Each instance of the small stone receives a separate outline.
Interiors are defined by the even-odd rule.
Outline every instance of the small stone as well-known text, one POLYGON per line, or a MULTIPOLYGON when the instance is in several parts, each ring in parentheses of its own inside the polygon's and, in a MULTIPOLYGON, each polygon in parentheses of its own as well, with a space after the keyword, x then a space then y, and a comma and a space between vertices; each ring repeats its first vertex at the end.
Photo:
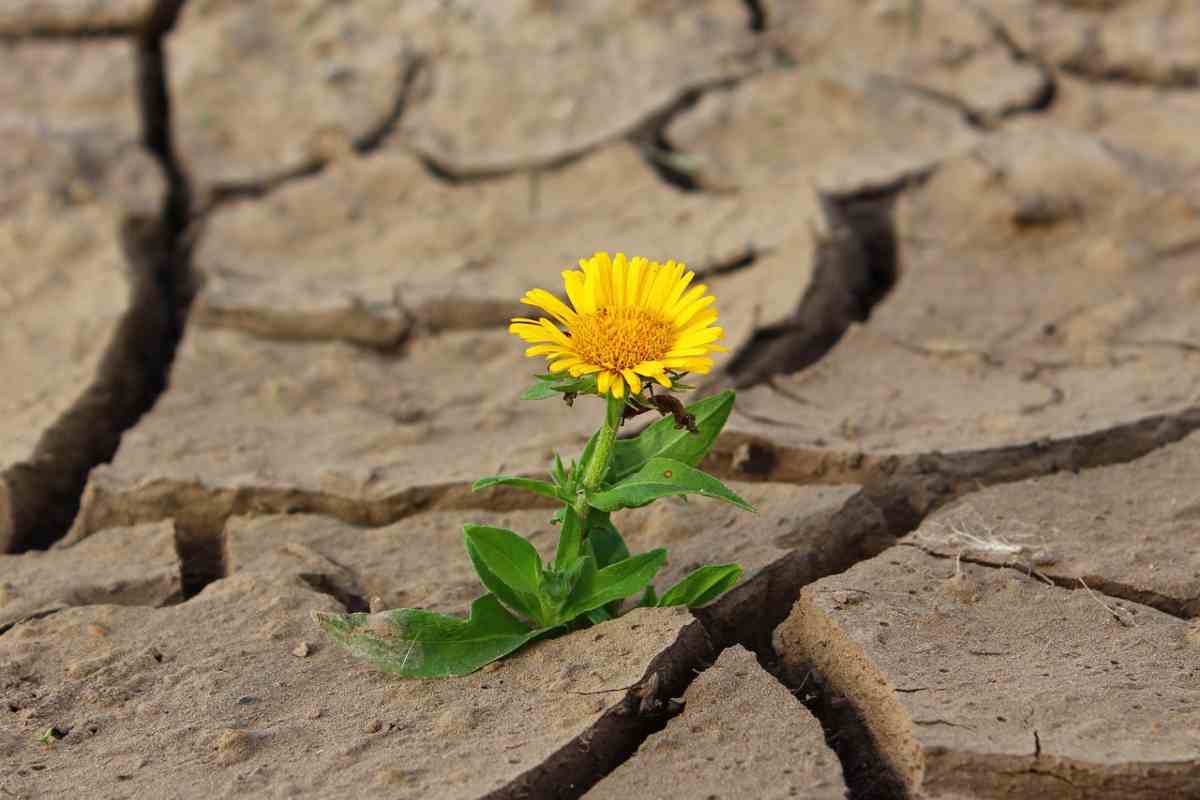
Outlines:
POLYGON ((323 709, 319 707, 312 707, 306 714, 306 718, 311 720, 315 720, 320 718, 323 713, 323 709))
POLYGON ((218 737, 214 746, 217 752, 217 765, 228 766, 244 761, 249 758, 255 748, 255 739, 248 731, 232 729, 226 729, 218 737))
POLYGON ((98 624, 93 623, 88 625, 86 629, 89 634, 99 637, 106 637, 110 632, 104 627, 98 624))
POLYGON ((365 724, 363 729, 365 733, 370 734, 378 733, 383 728, 383 724, 381 720, 375 719, 369 721, 365 724))
POLYGON ((305 641, 301 641, 292 649, 291 653, 295 656, 301 658, 307 657, 310 653, 310 645, 305 641))
POLYGON ((248 705, 257 702, 258 698, 248 695, 244 695, 237 698, 236 703, 240 705, 248 705))
POLYGON ((369 612, 373 614, 386 610, 386 606, 385 606, 382 598, 378 596, 370 597, 369 604, 369 612))

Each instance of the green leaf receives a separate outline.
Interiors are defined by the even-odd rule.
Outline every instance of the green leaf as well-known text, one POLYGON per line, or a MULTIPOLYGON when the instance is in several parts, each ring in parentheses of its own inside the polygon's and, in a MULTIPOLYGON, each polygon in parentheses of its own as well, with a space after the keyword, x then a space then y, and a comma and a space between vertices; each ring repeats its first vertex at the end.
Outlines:
POLYGON ((554 569, 543 570, 541 577, 541 594, 552 610, 547 616, 557 618, 558 612, 567 601, 574 589, 584 566, 581 559, 577 559, 562 570, 554 569))
POLYGON ((667 551, 660 548, 618 562, 597 571, 592 556, 586 556, 582 559, 587 562, 582 570, 574 591, 562 613, 564 619, 569 619, 639 592, 650 582, 666 561, 667 551))
POLYGON ((467 552, 484 586, 509 608, 536 621, 542 621, 542 609, 539 601, 542 565, 539 555, 533 545, 514 532, 499 528, 468 524, 463 527, 467 552))
POLYGON ((613 486, 590 497, 589 502, 593 507, 609 512, 623 508, 634 508, 643 506, 660 497, 677 495, 696 494, 726 501, 746 510, 754 511, 749 504, 715 478, 682 462, 667 458, 652 458, 639 470, 613 486))
POLYGON ((342 614, 313 612, 313 617, 328 635, 356 656, 367 660, 379 669, 406 677, 434 678, 466 675, 516 650, 534 638, 545 635, 549 629, 533 629, 511 615, 492 594, 488 594, 473 601, 468 619, 443 615, 417 609, 397 609, 371 614, 364 613, 342 614))
POLYGON ((578 560, 580 553, 583 536, 583 521, 579 515, 572 506, 568 505, 563 510, 562 524, 556 549, 554 568, 563 572, 578 560))
POLYGON ((518 399, 527 400, 538 400, 547 399, 556 396, 557 392, 554 391, 548 383, 539 380, 534 384, 523 391, 518 399))
POLYGON ((686 408, 695 418, 698 433, 694 434, 685 429, 675 429, 674 417, 665 417, 650 425, 637 436, 629 439, 618 439, 615 445, 609 479, 615 482, 633 474, 652 458, 665 457, 691 465, 699 463, 711 448, 733 408, 735 393, 730 390, 704 399, 686 408))
POLYGON ((558 488, 551 484, 543 481, 514 476, 492 476, 477 480, 472 485, 472 491, 477 491, 494 486, 500 485, 511 486, 562 501, 558 488))
POLYGON ((589 513, 588 538, 598 567, 603 568, 629 558, 630 552, 623 538, 612 522, 609 513, 593 510, 589 513))
MULTIPOLYGON (((628 558, 630 552, 622 536, 612 523, 609 514, 595 509, 589 509, 588 518, 589 534, 587 540, 589 551, 595 559, 599 569, 628 558)), ((588 615, 603 611, 612 619, 620 614, 621 601, 617 600, 588 615)))
POLYGON ((528 388, 520 395, 520 399, 531 400, 537 400, 550 398, 558 394, 570 393, 577 394, 593 394, 597 392, 596 380, 594 374, 575 378, 565 373, 557 374, 544 374, 536 376, 536 383, 528 388))
POLYGON ((658 604, 658 598, 653 585, 649 585, 645 589, 641 600, 638 605, 638 607, 656 607, 658 604))
POLYGON ((702 566, 685 577, 664 593, 656 604, 661 607, 685 605, 690 608, 697 608, 708 604, 733 587, 741 577, 742 567, 736 564, 702 566))
POLYGON ((578 485, 580 477, 586 472, 587 466, 590 462, 594 454, 600 432, 599 430, 591 436, 582 451, 577 465, 573 466, 570 475, 572 483, 578 485))
POLYGON ((568 483, 567 473, 559 454, 555 452, 554 457, 554 461, 551 472, 551 476, 553 480, 558 487, 565 487, 568 483))
POLYGON ((615 616, 608 611, 607 607, 600 607, 587 612, 586 617, 594 626, 610 620, 615 616))

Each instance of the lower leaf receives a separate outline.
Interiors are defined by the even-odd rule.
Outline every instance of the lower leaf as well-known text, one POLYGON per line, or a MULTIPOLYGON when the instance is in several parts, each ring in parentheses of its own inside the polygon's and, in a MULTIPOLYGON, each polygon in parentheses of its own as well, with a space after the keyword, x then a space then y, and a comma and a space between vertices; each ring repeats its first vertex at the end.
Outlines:
POLYGON ((702 566, 686 576, 663 594, 655 604, 660 607, 677 606, 682 605, 691 608, 698 608, 712 602, 735 585, 742 575, 742 566, 735 564, 702 566))
POLYGON ((533 629, 509 613, 491 593, 473 601, 468 619, 414 609, 398 609, 370 614, 361 612, 350 614, 313 612, 313 618, 329 636, 356 656, 367 660, 379 669, 406 677, 439 678, 465 675, 516 650, 528 642, 552 630, 548 628, 533 629))
POLYGON ((572 595, 562 613, 564 619, 569 619, 605 605, 641 592, 665 563, 667 555, 666 550, 659 548, 621 561, 599 570, 595 570, 593 557, 584 556, 586 564, 579 577, 572 595))

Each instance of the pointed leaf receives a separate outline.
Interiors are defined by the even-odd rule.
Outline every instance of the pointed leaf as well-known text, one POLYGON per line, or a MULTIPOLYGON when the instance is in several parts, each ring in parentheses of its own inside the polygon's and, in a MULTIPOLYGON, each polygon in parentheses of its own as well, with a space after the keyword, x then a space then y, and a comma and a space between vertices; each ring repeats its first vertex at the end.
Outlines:
POLYGON ((653 458, 639 470, 613 486, 590 497, 589 502, 593 507, 609 512, 623 508, 634 508, 643 506, 660 497, 677 495, 696 494, 726 501, 746 510, 754 511, 749 504, 715 478, 681 462, 666 458, 653 458))
POLYGON ((548 606, 553 606, 553 611, 546 616, 557 616, 557 612, 567 601, 574 589, 584 566, 581 558, 576 560, 560 571, 556 568, 544 570, 541 576, 541 593, 548 606))
POLYGON ((564 571, 577 561, 580 555, 583 533, 583 521, 573 507, 568 505, 563 509, 563 518, 555 555, 554 568, 560 571, 564 571))
POLYGON ((472 485, 472 491, 477 491, 494 486, 500 485, 511 486, 554 499, 562 500, 558 489, 552 484, 543 481, 515 476, 491 476, 477 480, 472 485))
MULTIPOLYGON (((622 536, 612 523, 608 513, 599 511, 593 508, 589 510, 588 517, 589 534, 587 540, 589 551, 595 560, 599 569, 626 559, 631 555, 622 536)), ((605 611, 611 619, 620 615, 621 601, 617 600, 596 611, 605 611)))
POLYGON ((698 433, 694 434, 685 429, 676 429, 673 417, 665 417, 650 425, 637 436, 629 439, 618 439, 614 446, 613 459, 609 474, 610 481, 618 481, 637 471, 649 460, 656 457, 666 457, 691 465, 698 464, 709 451, 733 408, 735 392, 728 390, 702 400, 686 408, 695 418, 698 433))
POLYGON ((498 528, 468 524, 464 528, 464 538, 468 554, 483 584, 511 609, 534 620, 540 620, 542 614, 541 605, 538 600, 542 565, 536 549, 526 540, 514 532, 498 528))
POLYGON ((554 461, 551 472, 551 476, 556 485, 560 488, 566 486, 568 481, 567 474, 560 456, 556 451, 554 457, 554 461))
POLYGON ((613 616, 605 607, 600 607, 587 612, 586 617, 594 626, 603 622, 612 620, 613 616))
POLYGON ((540 400, 555 397, 558 393, 551 388, 550 384, 539 380, 521 393, 518 399, 527 400, 540 400))
POLYGON ((666 561, 666 550, 660 548, 621 561, 597 571, 590 555, 583 558, 588 563, 582 571, 573 593, 562 613, 563 619, 570 619, 597 608, 640 592, 653 578, 666 561))
POLYGON ((586 472, 587 467, 593 456, 600 432, 599 430, 589 438, 581 453, 578 464, 572 467, 570 477, 573 483, 578 484, 580 477, 586 472))
POLYGON ((546 399, 563 393, 584 394, 596 394, 596 382, 594 374, 575 378, 563 373, 558 374, 545 374, 536 376, 536 382, 522 393, 520 399, 535 400, 546 399))
POLYGON ((443 615, 417 609, 398 609, 371 614, 364 613, 340 614, 313 612, 313 617, 332 638, 358 657, 368 660, 379 669, 406 677, 446 677, 466 675, 495 660, 514 651, 531 640, 546 633, 548 629, 532 629, 508 613, 493 595, 489 594, 473 601, 468 619, 443 615))
POLYGON ((742 566, 735 564, 711 565, 700 567, 685 577, 664 593, 656 604, 661 607, 684 605, 693 608, 701 607, 713 601, 736 584, 742 573, 742 566))
POLYGON ((609 514, 593 509, 589 514, 588 537, 597 565, 601 569, 610 565, 629 558, 630 552, 622 536, 612 523, 609 514))

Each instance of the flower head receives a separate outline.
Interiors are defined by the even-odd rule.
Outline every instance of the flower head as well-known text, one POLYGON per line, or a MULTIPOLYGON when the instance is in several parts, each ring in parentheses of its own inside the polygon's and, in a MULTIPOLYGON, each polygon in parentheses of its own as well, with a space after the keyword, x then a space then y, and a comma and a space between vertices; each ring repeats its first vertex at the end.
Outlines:
POLYGON ((705 284, 688 288, 695 275, 684 264, 671 261, 663 264, 640 257, 629 259, 619 252, 614 259, 602 252, 580 262, 581 269, 562 272, 570 307, 545 289, 533 289, 524 295, 521 302, 541 308, 555 319, 514 318, 508 330, 533 345, 526 350, 527 357, 546 356, 551 373, 568 372, 574 377, 595 374, 599 392, 617 397, 640 393, 646 378, 668 388, 673 384, 669 373, 708 373, 714 363, 709 354, 726 350, 718 342, 724 331, 714 325, 718 316, 705 284))

